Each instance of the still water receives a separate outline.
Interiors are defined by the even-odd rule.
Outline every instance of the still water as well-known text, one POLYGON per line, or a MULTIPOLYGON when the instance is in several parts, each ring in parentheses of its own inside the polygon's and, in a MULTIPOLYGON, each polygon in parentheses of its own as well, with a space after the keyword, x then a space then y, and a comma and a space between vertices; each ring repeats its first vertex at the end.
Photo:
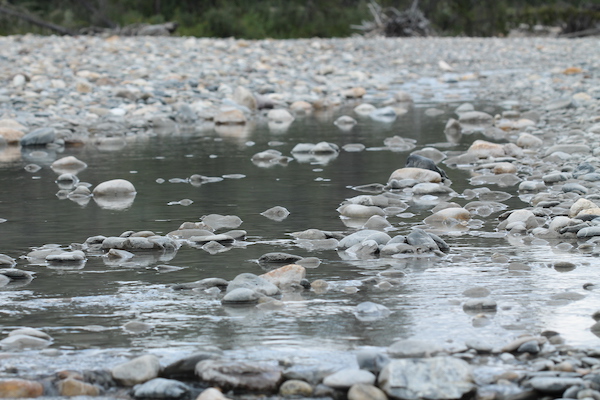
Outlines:
MULTIPOLYGON (((386 182, 392 171, 403 166, 409 151, 382 149, 384 140, 395 135, 416 140, 416 150, 429 145, 448 152, 464 150, 479 136, 463 137, 459 143, 448 143, 442 131, 456 104, 438 107, 445 113, 436 117, 427 117, 425 106, 414 106, 393 122, 384 123, 362 118, 350 132, 341 131, 332 123, 339 115, 352 113, 351 109, 297 119, 286 132, 274 133, 261 121, 251 130, 228 132, 185 130, 177 133, 132 136, 114 146, 96 146, 92 143, 37 157, 28 149, 7 148, 0 155, 0 219, 0 252, 18 259, 17 268, 35 272, 37 278, 25 286, 10 285, 0 289, 0 329, 4 335, 14 328, 25 326, 43 329, 54 338, 53 348, 71 350, 124 348, 141 349, 193 349, 208 345, 232 350, 248 348, 348 350, 362 346, 387 346, 402 338, 416 337, 454 344, 478 337, 498 346, 520 334, 556 330, 572 345, 596 345, 599 339, 589 331, 599 298, 596 292, 583 290, 583 283, 594 282, 597 271, 594 258, 575 251, 559 251, 554 244, 537 244, 495 233, 498 213, 481 219, 481 227, 444 236, 452 251, 445 257, 395 258, 345 262, 335 250, 311 252, 296 246, 289 233, 311 228, 351 233, 335 211, 344 199, 361 194, 353 186, 386 182), (65 247, 96 235, 117 236, 126 231, 150 230, 163 236, 187 221, 197 222, 206 214, 238 215, 248 235, 245 245, 215 255, 184 245, 171 260, 151 256, 124 266, 106 264, 103 257, 89 256, 84 268, 72 269, 30 264, 24 257, 31 249, 49 243, 65 247), (219 300, 198 292, 170 290, 170 285, 214 277, 230 279, 243 272, 258 274, 266 272, 256 261, 262 254, 277 251, 320 258, 320 267, 307 269, 307 280, 325 279, 332 287, 325 295, 307 291, 283 295, 284 307, 272 310, 224 307, 219 300), (103 209, 92 200, 82 205, 58 196, 57 175, 49 166, 53 160, 71 154, 89 165, 77 177, 94 186, 105 180, 121 178, 132 181, 138 193, 132 206, 122 211, 103 209), (291 160, 287 166, 260 167, 251 162, 252 155, 272 147, 287 156, 297 143, 328 141, 341 146, 358 142, 367 146, 364 152, 340 152, 337 156, 319 160, 291 160), (498 311, 481 316, 463 311, 464 289, 484 285, 498 304, 498 311), (363 300, 383 304, 392 311, 389 317, 369 322, 359 321, 352 312, 363 300), (402 282, 386 292, 375 291, 359 281, 386 271, 402 282), (500 254, 530 266, 529 271, 509 271, 506 263, 493 263, 492 254, 500 254), (140 334, 128 334, 121 326, 134 320, 153 324, 154 330, 140 334), (279 223, 259 214, 274 206, 286 207, 291 215, 279 223), (224 179, 195 186, 184 180, 194 174, 224 179), (569 260, 578 267, 563 273, 551 267, 556 260, 569 260), (562 292, 576 292, 586 297, 576 301, 560 299, 562 292), (43 167, 36 173, 27 172, 23 167, 33 162, 43 167), (357 285, 358 292, 350 295, 342 289, 357 285), (194 201, 187 207, 176 203, 184 198, 194 201), (181 267, 168 273, 158 265, 181 267)), ((428 216, 433 205, 414 204, 405 211, 415 215, 389 218, 396 230, 389 234, 404 234, 428 216)), ((468 172, 445 167, 457 194, 471 187, 468 172)), ((511 209, 527 207, 516 192, 516 187, 502 188, 490 187, 514 195, 504 203, 511 209)), ((451 199, 464 206, 469 200, 459 197, 451 199)))

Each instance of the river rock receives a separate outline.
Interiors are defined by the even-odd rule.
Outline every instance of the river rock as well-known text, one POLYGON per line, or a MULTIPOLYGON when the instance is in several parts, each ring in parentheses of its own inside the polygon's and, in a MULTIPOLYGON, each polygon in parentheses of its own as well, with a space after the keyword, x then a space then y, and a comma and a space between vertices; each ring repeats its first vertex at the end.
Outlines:
POLYGON ((23 334, 15 334, 9 336, 4 339, 0 340, 0 348, 4 350, 12 350, 35 349, 42 349, 47 347, 51 345, 51 342, 42 338, 23 334))
POLYGON ((267 119, 270 121, 282 123, 287 123, 291 122, 295 119, 294 118, 287 110, 283 109, 272 109, 274 110, 270 110, 267 114, 267 119))
POLYGON ((261 264, 268 264, 272 263, 277 264, 292 264, 302 259, 303 257, 283 252, 273 252, 271 253, 266 253, 259 257, 258 262, 261 264))
POLYGON ((429 251, 439 250, 438 246, 434 239, 425 231, 419 228, 413 228, 410 234, 406 236, 407 244, 429 251))
POLYGON ((289 216, 290 212, 284 207, 279 206, 275 206, 261 213, 261 215, 262 215, 272 220, 277 221, 282 221, 289 216))
POLYGON ((466 301, 463 305, 463 310, 468 311, 495 311, 497 308, 497 304, 495 300, 486 298, 482 299, 474 298, 466 301))
POLYGON ((440 210, 429 216, 424 219, 424 222, 429 225, 433 225, 448 224, 449 222, 456 223, 463 223, 467 222, 471 219, 471 215, 469 211, 464 208, 453 207, 440 210))
POLYGON ((155 378, 136 386, 133 391, 133 397, 145 399, 149 398, 154 399, 178 399, 188 394, 191 390, 189 386, 176 380, 161 378, 155 378))
POLYGON ((386 395, 382 390, 371 384, 357 383, 353 384, 347 394, 347 400, 386 400, 388 399, 386 395))
POLYGON ((35 381, 20 379, 2 379, 0 382, 0 398, 34 398, 42 396, 44 389, 41 383, 35 381))
POLYGON ((417 358, 430 357, 442 351, 442 348, 433 342, 413 339, 404 339, 395 342, 390 346, 388 348, 388 354, 394 358, 417 358))
POLYGON ((270 363, 252 362, 254 363, 218 360, 206 360, 199 362, 196 366, 196 373, 198 377, 204 381, 217 386, 238 391, 242 391, 259 392, 263 394, 272 393, 278 389, 278 385, 282 377, 282 372, 279 367, 270 363))
POLYGON ((564 392, 568 388, 572 386, 576 386, 583 385, 584 381, 580 378, 552 377, 536 377, 528 381, 529 385, 536 390, 543 393, 556 395, 564 392))
POLYGON ((308 383, 304 381, 295 379, 291 379, 286 381, 280 386, 279 391, 279 395, 287 398, 290 397, 311 397, 313 393, 313 387, 308 383))
POLYGON ((588 145, 582 144, 558 144, 548 148, 545 153, 546 157, 554 153, 560 152, 568 154, 591 154, 591 149, 588 145))
POLYGON ((519 147, 521 147, 525 149, 534 149, 542 147, 543 143, 542 139, 531 134, 524 132, 525 133, 521 133, 516 143, 519 147))
POLYGON ((215 388, 208 388, 203 391, 196 399, 197 400, 229 400, 231 399, 223 395, 223 393, 219 390, 215 388))
POLYGON ((259 293, 254 290, 240 287, 227 292, 226 295, 222 299, 222 304, 241 304, 257 304, 261 296, 259 293))
POLYGON ((361 117, 365 117, 369 116, 372 112, 376 110, 376 107, 371 104, 366 103, 362 103, 354 108, 354 112, 361 117))
POLYGON ((56 133, 55 129, 50 127, 44 128, 39 128, 32 131, 23 136, 20 141, 21 146, 35 146, 46 145, 50 143, 53 143, 56 137, 56 133))
POLYGON ((479 111, 467 111, 465 112, 460 112, 459 115, 459 120, 458 120, 461 125, 475 125, 492 126, 494 118, 489 114, 479 111))
POLYGON ((19 144, 20 140, 22 139, 24 135, 23 131, 7 127, 0 127, 0 138, 3 138, 6 143, 9 144, 19 144))
POLYGON ((474 389, 473 379, 470 366, 467 362, 453 357, 435 357, 428 359, 405 359, 391 360, 389 364, 385 366, 380 375, 378 381, 379 385, 390 397, 408 400, 427 399, 459 399, 474 389))
POLYGON ((144 355, 122 364, 120 364, 112 368, 111 372, 113 379, 125 386, 133 386, 137 384, 146 382, 157 377, 160 370, 160 363, 157 357, 153 355, 144 355))
POLYGON ((227 293, 239 288, 244 288, 252 290, 258 293, 261 293, 268 296, 272 296, 279 293, 279 289, 277 286, 265 279, 250 273, 243 273, 236 276, 229 284, 227 288, 227 293))
POLYGON ((246 124, 247 120, 246 116, 244 114, 241 110, 235 108, 233 109, 226 109, 222 111, 217 115, 215 116, 214 121, 216 125, 242 125, 246 124))
POLYGON ((438 183, 442 181, 442 176, 437 172, 428 169, 407 167, 395 170, 390 176, 388 180, 388 183, 393 180, 399 180, 410 179, 415 180, 418 182, 429 182, 438 183))
POLYGON ((581 212, 588 209, 598 208, 598 207, 595 203, 590 200, 584 198, 580 198, 574 203, 573 203, 569 209, 569 217, 573 218, 574 217, 576 216, 581 212))
POLYGON ((195 374, 195 367, 198 362, 209 359, 217 359, 220 355, 220 351, 217 350, 213 351, 199 351, 183 358, 175 361, 163 368, 160 374, 161 377, 172 379, 182 378, 183 379, 191 379, 195 374))
POLYGON ((4 254, 0 254, 0 268, 12 268, 15 264, 16 266, 16 260, 13 258, 4 254))
POLYGON ((344 237, 339 243, 339 248, 347 248, 351 247, 356 244, 368 239, 374 240, 378 243, 383 244, 387 243, 391 238, 386 234, 382 232, 375 230, 361 230, 344 237))
POLYGON ((258 276, 274 284, 280 289, 291 288, 289 287, 299 286, 306 275, 306 269, 299 265, 294 264, 290 264, 258 276))
POLYGON ((358 204, 345 204, 340 206, 337 210, 341 215, 348 218, 361 219, 368 219, 374 215, 385 216, 385 212, 379 207, 373 206, 366 206, 358 204))
POLYGON ((92 397, 100 395, 100 389, 99 387, 82 381, 77 379, 71 378, 66 379, 62 380, 58 383, 58 389, 61 396, 65 396, 69 397, 76 396, 90 396, 92 397))
POLYGON ((503 145, 482 140, 475 140, 468 150, 468 153, 475 155, 479 158, 504 157, 506 153, 503 145))
POLYGON ((371 385, 375 383, 376 378, 374 374, 368 371, 364 370, 348 368, 339 371, 333 374, 329 375, 323 380, 323 384, 338 389, 347 389, 356 383, 371 384, 371 385))
POLYGON ((57 263, 66 262, 78 262, 86 260, 86 257, 84 252, 80 250, 76 250, 71 252, 63 252, 56 254, 51 254, 46 257, 46 261, 57 263))
POLYGON ((10 336, 19 335, 25 335, 42 339, 49 341, 52 340, 51 336, 37 329, 25 327, 26 328, 21 328, 13 330, 8 334, 9 338, 10 336))
POLYGON ((388 317, 391 312, 388 308, 382 305, 367 301, 368 302, 363 302, 357 305, 355 309, 354 314, 358 320, 365 322, 369 322, 388 317))
POLYGON ((242 220, 237 216, 231 215, 227 215, 211 214, 202 217, 202 222, 206 225, 214 230, 225 229, 236 229, 242 224, 242 220))
POLYGON ((103 182, 98 185, 94 188, 93 193, 94 197, 124 197, 135 196, 136 190, 132 183, 126 180, 122 179, 116 179, 103 182))
POLYGON ((86 168, 87 168, 87 164, 73 156, 66 156, 55 161, 51 164, 51 168, 58 173, 73 173, 75 174, 86 168))
POLYGON ((256 110, 258 107, 257 100, 253 94, 246 88, 242 86, 238 86, 235 90, 233 94, 233 100, 240 105, 246 107, 251 110, 256 110))

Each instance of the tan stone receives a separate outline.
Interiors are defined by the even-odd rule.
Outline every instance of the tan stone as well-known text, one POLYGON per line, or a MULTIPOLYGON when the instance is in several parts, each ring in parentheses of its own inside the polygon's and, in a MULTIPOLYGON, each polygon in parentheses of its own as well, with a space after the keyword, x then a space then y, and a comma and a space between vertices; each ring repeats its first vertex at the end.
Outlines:
POLYGON ((5 128, 10 128, 18 130, 23 131, 23 132, 27 130, 27 128, 15 120, 13 119, 0 119, 0 127, 5 128))
POLYGON ((299 284, 305 278, 306 274, 306 269, 300 265, 294 264, 289 264, 266 273, 261 275, 260 276, 280 288, 288 286, 295 284, 299 284))
POLYGON ((8 379, 0 381, 0 398, 33 398, 41 396, 43 393, 43 386, 38 382, 20 379, 8 379))
POLYGON ((576 218, 577 218, 583 215, 593 215, 600 216, 600 207, 594 207, 592 208, 588 208, 580 211, 575 217, 576 218))
POLYGON ((83 80, 76 82, 76 90, 77 92, 85 94, 90 93, 93 91, 93 86, 88 82, 83 80))
POLYGON ((425 224, 434 225, 443 223, 449 220, 464 221, 470 221, 471 215, 469 211, 463 208, 457 207, 453 207, 440 210, 428 217, 424 219, 425 224))
POLYGON ((198 400, 228 400, 230 399, 225 396, 224 396, 222 392, 215 388, 209 388, 200 393, 200 395, 195 399, 198 400))
POLYGON ((295 101, 295 102, 291 104, 290 109, 291 110, 297 113, 303 113, 307 114, 313 111, 313 106, 309 103, 305 101, 295 101))
POLYGON ((589 200, 584 198, 579 198, 570 208, 569 213, 569 217, 573 217, 577 215, 584 210, 588 209, 597 208, 598 206, 593 202, 589 200))
POLYGON ((21 131, 16 129, 5 127, 0 127, 0 137, 4 138, 8 144, 17 144, 24 135, 25 134, 21 131))
POLYGON ((398 169, 392 173, 388 181, 388 182, 394 179, 399 180, 408 179, 412 179, 416 180, 420 182, 429 182, 438 183, 442 181, 442 177, 439 173, 427 169, 417 168, 412 168, 404 168, 398 169))
POLYGON ((355 87, 342 91, 342 95, 347 98, 361 98, 366 94, 366 90, 362 87, 355 87))
POLYGON ((216 116, 214 120, 215 124, 220 125, 230 125, 244 124, 248 121, 245 116, 241 110, 236 109, 227 110, 222 112, 216 116))
POLYGON ((494 165, 493 169, 492 167, 492 172, 495 174, 503 174, 508 173, 513 174, 517 172, 517 168, 514 164, 507 162, 502 162, 494 165))
POLYGON ((285 382, 280 386, 279 390, 279 394, 284 397, 291 397, 295 396, 300 397, 311 397, 313 393, 313 387, 305 381, 292 379, 285 382))
POLYGON ((347 397, 348 400, 387 400, 388 398, 384 392, 380 389, 373 385, 366 384, 358 383, 353 385, 348 392, 347 397))
POLYGON ((468 148, 468 153, 475 154, 480 158, 497 157, 502 157, 506 155, 505 150, 503 145, 482 140, 477 140, 468 148))
POLYGON ((96 386, 89 384, 73 378, 68 378, 61 381, 58 384, 59 391, 61 396, 98 396, 100 393, 100 389, 96 386))

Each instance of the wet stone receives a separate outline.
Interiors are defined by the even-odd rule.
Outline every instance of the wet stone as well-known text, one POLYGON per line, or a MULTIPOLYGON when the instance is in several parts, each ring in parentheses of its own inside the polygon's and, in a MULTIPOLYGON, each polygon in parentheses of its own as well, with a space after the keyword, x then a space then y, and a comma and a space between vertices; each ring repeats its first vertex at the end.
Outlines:
POLYGON ((356 369, 344 369, 328 376, 323 380, 323 384, 338 389, 347 389, 357 383, 370 384, 374 384, 376 379, 375 375, 368 371, 356 369))
POLYGON ((161 378, 156 378, 136 386, 133 391, 134 397, 144 399, 148 398, 157 399, 178 399, 188 394, 191 390, 189 386, 176 380, 161 378))
POLYGON ((230 389, 255 392, 268 393, 275 392, 282 377, 282 372, 280 368, 270 363, 256 363, 239 362, 216 360, 205 360, 198 363, 195 368, 197 376, 204 381, 217 386, 230 389))
POLYGON ((158 358, 153 355, 144 355, 122 364, 115 366, 111 371, 112 377, 121 384, 125 386, 131 386, 148 381, 157 377, 160 369, 160 364, 158 358))

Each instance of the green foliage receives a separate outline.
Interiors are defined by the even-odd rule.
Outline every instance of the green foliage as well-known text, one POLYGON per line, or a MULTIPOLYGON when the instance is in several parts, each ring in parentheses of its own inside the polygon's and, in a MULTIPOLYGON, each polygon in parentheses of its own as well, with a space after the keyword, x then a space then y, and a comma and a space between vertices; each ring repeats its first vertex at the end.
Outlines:
MULTIPOLYGON (((156 24, 175 20, 179 25, 178 34, 186 36, 221 37, 235 37, 248 39, 314 37, 343 37, 356 33, 349 26, 374 19, 367 6, 369 0, 130 0, 0 0, 0 5, 6 4, 17 9, 23 10, 44 20, 73 29, 91 26, 105 26, 111 22, 120 26, 138 23, 156 24)), ((522 23, 563 26, 568 32, 592 27, 600 22, 600 0, 418 0, 418 6, 430 21, 435 31, 444 35, 491 36, 506 34, 509 29, 522 23)), ((27 31, 42 33, 42 29, 19 19, 0 14, 0 34, 22 33, 27 31)), ((381 7, 393 7, 400 11, 410 8, 414 0, 378 0, 381 7)))

